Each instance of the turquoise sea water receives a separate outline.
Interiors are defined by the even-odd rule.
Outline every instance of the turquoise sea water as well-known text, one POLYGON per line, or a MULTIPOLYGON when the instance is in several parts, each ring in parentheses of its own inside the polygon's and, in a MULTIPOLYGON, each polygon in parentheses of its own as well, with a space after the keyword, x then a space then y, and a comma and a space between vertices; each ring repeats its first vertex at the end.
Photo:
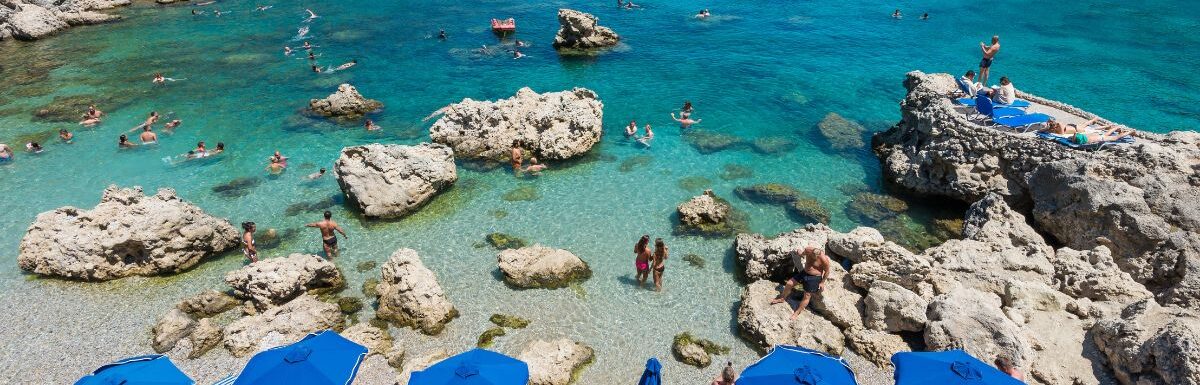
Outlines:
POLYGON ((737 339, 733 316, 740 289, 728 251, 731 240, 673 236, 671 216, 676 205, 708 186, 750 214, 752 231, 771 234, 801 226, 779 207, 750 204, 733 197, 733 187, 762 182, 787 182, 818 198, 834 214, 832 226, 845 231, 858 224, 843 213, 851 189, 879 190, 877 159, 866 149, 842 153, 831 151, 814 126, 827 113, 836 112, 878 132, 896 121, 905 71, 961 72, 978 65, 978 42, 1001 34, 1003 48, 993 67, 993 79, 1009 75, 1018 88, 1075 105, 1136 128, 1157 131, 1198 128, 1196 68, 1200 3, 1180 1, 1118 2, 871 2, 647 2, 642 10, 617 10, 614 2, 404 1, 280 2, 267 12, 253 12, 253 2, 223 1, 200 9, 218 8, 231 13, 193 17, 188 8, 140 4, 120 11, 127 19, 117 24, 77 28, 40 42, 0 43, 0 141, 18 148, 40 133, 69 127, 77 136, 71 145, 47 137, 42 155, 18 154, 15 162, 0 164, 0 305, 29 311, 1 316, 0 342, 27 341, 27 348, 0 351, 4 377, 29 370, 63 383, 110 359, 146 352, 149 326, 173 301, 202 289, 222 287, 222 274, 243 264, 234 252, 179 276, 89 284, 38 279, 21 274, 15 263, 20 238, 37 213, 66 205, 91 207, 108 184, 174 188, 186 199, 235 223, 251 220, 290 236, 265 256, 319 251, 318 234, 301 228, 328 205, 351 234, 338 261, 354 288, 378 271, 356 272, 357 262, 382 261, 399 246, 417 249, 463 314, 441 339, 420 339, 419 344, 458 350, 471 346, 493 312, 514 312, 534 319, 535 328, 500 338, 496 348, 514 354, 533 337, 566 335, 596 347, 597 362, 583 374, 582 383, 612 383, 635 378, 647 356, 665 359, 668 380, 677 384, 710 377, 720 365, 700 371, 669 360, 671 336, 683 330, 735 348, 727 359, 742 367, 758 357, 737 339), (540 178, 516 180, 507 172, 460 170, 459 185, 415 215, 399 221, 366 221, 330 198, 341 195, 332 177, 309 183, 302 176, 331 165, 341 147, 369 142, 416 143, 428 139, 425 115, 460 98, 506 98, 525 85, 543 93, 579 86, 594 89, 605 103, 605 137, 586 160, 555 167, 540 178), (477 245, 493 230, 576 252, 590 263, 596 274, 578 290, 512 291, 495 279, 495 250, 477 245), (561 59, 551 48, 559 6, 591 12, 623 36, 623 45, 605 55, 561 59), (773 155, 741 148, 704 155, 687 144, 669 115, 686 99, 694 102, 700 128, 747 138, 787 138, 796 148, 773 155), (299 115, 310 98, 325 97, 344 81, 387 106, 372 118, 385 130, 368 134, 359 124, 342 125, 299 115), (632 285, 632 244, 643 233, 665 238, 673 253, 663 293, 638 290, 632 285), (94 95, 109 117, 94 129, 30 119, 30 115, 57 96, 94 95), (184 120, 175 134, 160 133, 160 145, 118 151, 116 136, 139 123, 151 109, 184 120), (519 39, 532 43, 520 61, 498 48, 492 56, 474 50, 499 43, 487 26, 491 17, 516 17, 519 39), (358 67, 331 74, 313 74, 304 59, 281 54, 305 24, 323 67, 358 59, 358 67), (198 140, 226 143, 228 151, 223 157, 174 165, 162 161, 192 148, 198 140), (649 149, 628 143, 619 132, 630 119, 655 125, 657 137, 649 149), (275 177, 264 172, 265 160, 275 149, 290 157, 290 169, 275 177), (238 178, 253 178, 243 196, 220 195, 212 188, 238 178), (750 168, 754 175, 738 179, 721 178, 727 164, 750 168), (503 195, 517 189, 536 190, 536 201, 506 201, 503 195), (679 259, 687 253, 703 256, 708 266, 696 269, 679 259), (155 71, 180 80, 158 88, 149 82, 155 71), (705 6, 715 15, 704 22, 690 16, 705 6), (897 6, 907 14, 902 21, 887 16, 897 6), (322 16, 306 25, 304 7, 322 16), (448 41, 434 39, 439 27, 447 30, 448 41))

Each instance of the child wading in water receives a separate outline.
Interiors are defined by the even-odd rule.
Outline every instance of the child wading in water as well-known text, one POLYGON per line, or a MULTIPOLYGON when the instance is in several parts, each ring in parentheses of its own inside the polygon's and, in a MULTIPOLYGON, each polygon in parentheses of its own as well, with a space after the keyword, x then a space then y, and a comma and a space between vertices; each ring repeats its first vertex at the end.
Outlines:
POLYGON ((649 246, 650 235, 643 235, 636 244, 634 249, 635 255, 635 259, 636 277, 640 287, 644 287, 650 272, 650 267, 649 262, 651 258, 651 254, 648 246, 649 246))

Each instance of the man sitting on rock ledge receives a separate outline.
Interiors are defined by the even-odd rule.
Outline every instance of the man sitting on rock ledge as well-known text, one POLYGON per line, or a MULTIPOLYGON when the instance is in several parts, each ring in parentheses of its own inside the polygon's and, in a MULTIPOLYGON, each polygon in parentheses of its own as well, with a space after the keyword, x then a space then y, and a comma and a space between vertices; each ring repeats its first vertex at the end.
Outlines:
POLYGON ((786 281, 780 297, 772 300, 770 304, 784 303, 790 296, 795 285, 803 284, 803 297, 790 318, 794 320, 807 306, 813 294, 823 290, 824 282, 830 274, 832 262, 825 253, 823 249, 819 250, 813 246, 806 246, 802 251, 798 250, 791 255, 795 267, 796 273, 786 281))

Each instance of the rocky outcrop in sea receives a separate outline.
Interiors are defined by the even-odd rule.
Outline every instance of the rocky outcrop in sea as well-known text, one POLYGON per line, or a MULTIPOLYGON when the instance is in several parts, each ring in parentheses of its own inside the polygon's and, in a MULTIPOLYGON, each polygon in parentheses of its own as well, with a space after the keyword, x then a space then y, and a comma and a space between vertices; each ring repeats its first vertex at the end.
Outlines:
POLYGON ((607 27, 598 25, 598 19, 591 14, 569 9, 560 9, 557 15, 560 27, 555 37, 553 45, 556 49, 588 49, 608 47, 616 45, 621 37, 607 27))
POLYGON ((95 11, 110 9, 131 4, 131 0, 2 0, 0 4, 0 41, 12 38, 23 40, 36 40, 74 26, 96 24, 119 20, 120 16, 95 11))
POLYGON ((602 134, 603 105, 594 91, 583 88, 557 92, 537 93, 527 87, 521 89, 511 98, 494 101, 477 101, 468 98, 439 110, 443 115, 429 128, 432 141, 453 147, 455 156, 464 159, 478 159, 508 162, 513 142, 518 142, 528 155, 544 160, 561 160, 580 156, 592 148, 599 140, 602 134))
POLYGON ((566 250, 550 248, 539 245, 534 246, 502 250, 498 256, 498 265, 506 283, 519 288, 547 288, 551 289, 565 287, 572 283, 584 280, 590 277, 592 273, 587 263, 571 252, 566 250))
POLYGON ((372 144, 344 148, 334 165, 334 173, 343 192, 350 202, 358 206, 364 214, 370 217, 397 218, 410 214, 450 187, 458 178, 453 152, 449 147, 439 144, 423 143, 416 146, 372 144))
POLYGON ((330 291, 340 289, 345 286, 343 275, 333 262, 312 254, 295 253, 285 257, 263 259, 226 274, 225 281, 233 290, 234 296, 247 300, 260 309, 281 305, 305 293, 316 290, 330 291))
POLYGON ((91 211, 68 206, 39 214, 21 241, 18 263, 21 269, 38 274, 78 280, 103 281, 138 275, 146 276, 177 273, 193 267, 204 259, 236 247, 239 243, 237 230, 226 220, 209 215, 196 206, 179 198, 172 189, 161 189, 154 195, 146 196, 140 187, 124 188, 110 185, 102 194, 100 201, 91 211))
POLYGON ((363 97, 354 86, 347 84, 340 84, 335 92, 323 99, 311 99, 309 103, 309 110, 316 115, 348 119, 357 119, 368 113, 378 110, 384 106, 381 102, 363 97))
POLYGON ((409 249, 398 249, 381 268, 382 278, 376 288, 379 306, 376 314, 378 318, 395 323, 399 326, 407 326, 429 335, 439 335, 446 325, 460 314, 446 296, 432 271, 425 267, 416 251, 409 249))

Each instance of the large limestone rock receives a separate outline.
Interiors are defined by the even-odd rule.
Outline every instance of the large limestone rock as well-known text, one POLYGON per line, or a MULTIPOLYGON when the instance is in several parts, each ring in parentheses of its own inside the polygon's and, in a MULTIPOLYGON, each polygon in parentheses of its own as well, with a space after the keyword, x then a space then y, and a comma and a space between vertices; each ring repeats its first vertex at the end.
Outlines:
POLYGON ((192 297, 186 298, 176 304, 176 308, 196 318, 205 318, 212 317, 230 310, 239 305, 239 301, 225 293, 214 290, 207 290, 192 297))
POLYGON ((591 275, 591 271, 587 263, 569 251, 536 245, 517 249, 507 249, 500 252, 498 256, 498 264, 506 282, 514 286, 524 288, 558 288, 567 287, 570 283, 588 279, 591 275))
POLYGON ((847 347, 877 366, 882 367, 888 367, 891 363, 890 359, 895 353, 911 351, 911 349, 901 336, 877 330, 855 327, 845 331, 847 347))
POLYGON ((366 216, 393 218, 410 214, 450 187, 458 179, 453 150, 448 147, 438 144, 423 143, 415 146, 372 144, 344 148, 334 165, 334 171, 341 189, 348 199, 359 207, 366 216))
MULTIPOLYGON (((957 88, 951 75, 910 72, 904 82, 909 93, 901 104, 902 121, 891 129, 872 138, 875 151, 880 156, 885 181, 914 193, 975 202, 994 192, 1023 211, 1029 209, 1037 228, 1073 250, 1089 250, 1101 245, 1110 249, 1119 267, 1155 293, 1160 302, 1196 308, 1200 293, 1200 209, 1189 197, 1200 195, 1200 178, 1196 177, 1200 150, 1200 134, 1192 132, 1173 132, 1164 136, 1139 130, 1135 144, 1110 146, 1100 151, 1076 151, 1036 137, 993 130, 972 122, 954 108, 951 97, 957 88)), ((1020 92, 1017 96, 1089 119, 1096 115, 1065 104, 1020 92)))
POLYGON ((197 207, 181 199, 170 189, 162 189, 152 196, 145 196, 140 187, 124 188, 111 186, 104 191, 99 204, 90 211, 68 206, 39 214, 21 242, 18 263, 21 269, 38 274, 90 281, 110 280, 135 275, 155 275, 177 273, 192 267, 204 259, 235 247, 239 244, 237 230, 225 220, 207 214, 197 207))
POLYGON ((424 266, 416 251, 402 248, 393 253, 389 260, 381 266, 382 277, 377 287, 379 305, 376 314, 380 318, 394 323, 400 326, 409 326, 428 335, 439 335, 446 324, 459 315, 457 311, 447 298, 432 271, 424 266))
POLYGON ((184 338, 188 337, 196 326, 196 320, 179 309, 171 309, 162 317, 158 320, 151 330, 152 336, 151 346, 157 353, 164 353, 175 348, 176 344, 184 338))
POLYGON ((871 329, 890 332, 898 332, 902 331, 919 332, 923 330, 928 319, 926 313, 928 302, 915 293, 896 284, 885 281, 878 281, 873 283, 865 299, 866 318, 865 326, 871 329))
POLYGON ((340 271, 334 263, 318 256, 309 254, 295 253, 286 257, 263 259, 226 274, 225 281, 233 290, 235 296, 249 300, 260 309, 281 305, 311 290, 328 289, 339 289, 345 286, 345 281, 340 271))
POLYGON ((1093 329, 1094 341, 1107 358, 1107 363, 1121 383, 1126 385, 1161 384, 1200 384, 1200 319, 1194 312, 1174 307, 1162 307, 1149 299, 1131 304, 1117 317, 1101 321, 1093 329))
POLYGON ((1055 253, 1055 258, 1051 261, 1054 265, 1054 283, 1058 290, 1074 298, 1085 298, 1095 301, 1108 301, 1123 304, 1132 302, 1153 296, 1146 288, 1132 279, 1129 274, 1119 269, 1109 249, 1101 246, 1088 251, 1079 251, 1068 248, 1060 248, 1055 253))
POLYGON ((118 20, 120 16, 93 11, 107 9, 130 4, 130 0, 68 0, 54 1, 32 0, 7 0, 0 3, 0 40, 12 38, 23 40, 37 40, 73 26, 94 24, 118 20))
POLYGON ((971 205, 964 222, 963 239, 953 239, 925 251, 935 265, 949 272, 956 279, 966 285, 977 289, 995 293, 1002 291, 1005 280, 1012 279, 1048 283, 1055 269, 1049 260, 1053 258, 1054 251, 1034 229, 1027 224, 1024 216, 1014 210, 997 194, 991 194, 971 205))
POLYGON ((824 289, 812 296, 811 303, 813 310, 820 314, 842 329, 846 329, 863 326, 864 307, 863 296, 853 283, 847 271, 839 264, 835 262, 831 267, 830 274, 825 283, 824 289))
POLYGON ((602 134, 603 104, 592 90, 581 88, 558 92, 537 93, 527 87, 521 89, 511 98, 494 101, 476 101, 468 98, 439 110, 444 115, 431 126, 430 135, 433 141, 447 145, 454 149, 455 156, 465 159, 484 159, 508 162, 513 141, 519 141, 528 155, 544 160, 562 160, 582 155, 598 142, 602 134))
POLYGON ((212 349, 220 345, 223 338, 223 333, 221 328, 216 325, 210 318, 199 319, 189 337, 192 348, 188 354, 188 358, 193 359, 199 358, 212 349))
POLYGON ((569 9, 560 9, 557 14, 560 27, 556 35, 553 45, 556 49, 588 49, 608 47, 616 45, 621 38, 609 28, 597 24, 598 20, 594 15, 569 9))
POLYGON ((340 84, 335 92, 323 99, 311 99, 309 103, 309 110, 318 115, 330 117, 338 117, 350 119, 358 118, 366 114, 382 108, 382 103, 376 100, 364 98, 355 87, 349 84, 340 84))
POLYGON ((807 246, 825 247, 828 237, 835 232, 823 224, 809 224, 803 228, 780 234, 774 238, 769 239, 758 234, 740 234, 735 238, 734 249, 736 259, 743 268, 746 279, 751 281, 760 279, 764 279, 781 282, 791 276, 795 271, 790 254, 807 246))
POLYGON ((1019 366, 1028 366, 1031 353, 1029 344, 1022 336, 1020 328, 1001 311, 1001 300, 997 296, 972 289, 964 288, 935 298, 930 304, 927 311, 928 321, 923 334, 928 350, 963 349, 975 357, 992 358, 1002 354, 1010 358, 1019 366))
POLYGON ((828 141, 833 149, 839 151, 858 149, 865 147, 865 143, 863 139, 866 129, 859 123, 849 120, 834 112, 829 112, 817 125, 818 130, 828 141))
POLYGON ((391 336, 387 331, 371 325, 367 323, 358 323, 348 328, 339 334, 347 339, 364 346, 368 349, 368 354, 375 354, 386 355, 391 351, 393 344, 393 340, 391 336))
POLYGON ((727 201, 717 196, 710 190, 706 190, 703 194, 692 198, 677 207, 679 222, 678 232, 686 234, 695 234, 707 236, 729 236, 735 234, 744 226, 744 221, 727 201))
POLYGON ((802 346, 835 354, 840 353, 845 345, 843 332, 831 322, 809 310, 804 310, 796 320, 790 320, 795 304, 788 302, 770 305, 770 301, 779 295, 778 284, 763 279, 747 285, 743 290, 737 316, 738 327, 742 335, 757 347, 764 350, 775 345, 782 344, 802 346))
POLYGON ((241 357, 254 352, 261 347, 270 347, 259 345, 269 341, 285 341, 289 343, 300 339, 309 333, 326 329, 339 328, 345 320, 337 305, 321 301, 310 295, 302 295, 283 305, 269 309, 259 314, 244 317, 234 321, 223 329, 225 347, 236 357, 241 357))
POLYGON ((565 338, 561 338, 553 340, 537 340, 526 345, 517 358, 528 364, 530 377, 528 385, 566 385, 571 383, 575 373, 581 370, 593 360, 594 352, 592 348, 584 344, 565 338))

